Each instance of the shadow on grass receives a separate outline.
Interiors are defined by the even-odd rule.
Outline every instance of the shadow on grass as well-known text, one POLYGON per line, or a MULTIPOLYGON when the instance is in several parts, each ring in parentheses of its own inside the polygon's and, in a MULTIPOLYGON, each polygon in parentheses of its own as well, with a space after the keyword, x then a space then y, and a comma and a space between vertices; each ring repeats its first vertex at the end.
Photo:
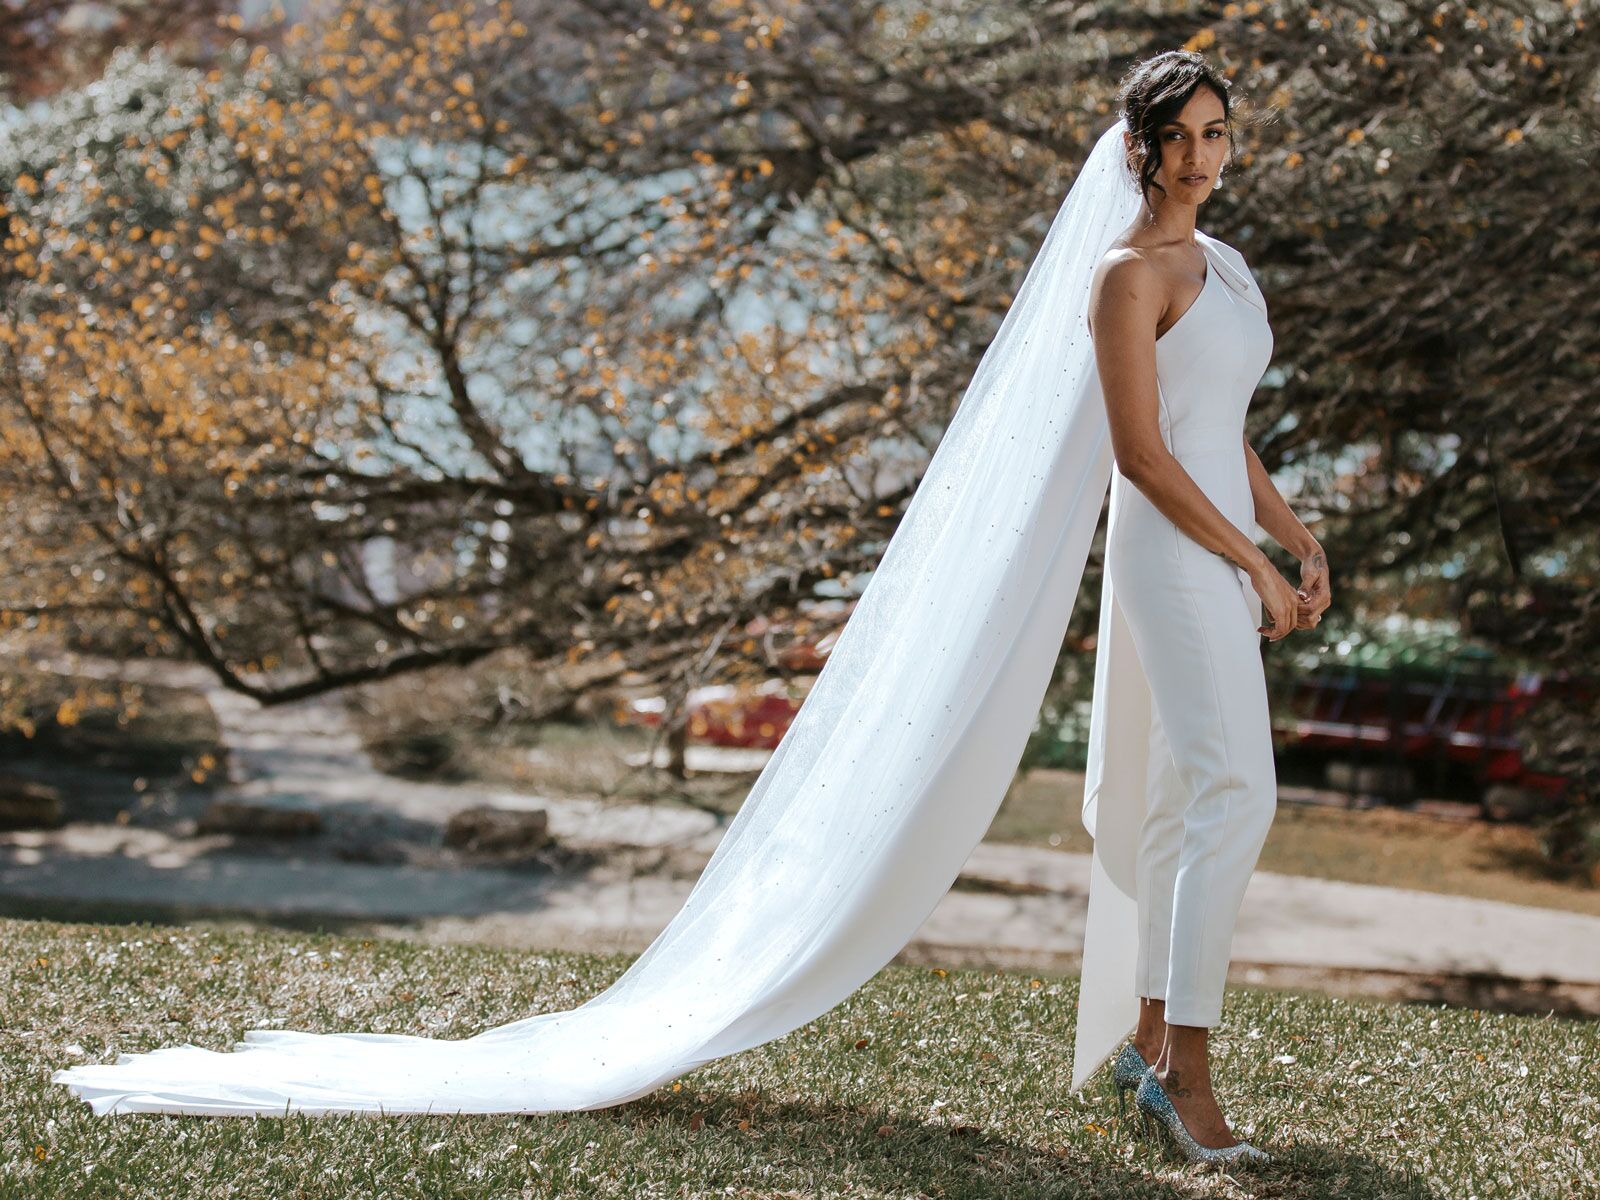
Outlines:
MULTIPOLYGON (((161 903, 137 904, 88 900, 0 898, 0 918, 114 926, 149 924, 179 929, 193 924, 252 929, 271 929, 306 934, 329 934, 341 936, 369 936, 377 922, 367 918, 341 918, 323 914, 220 912, 211 907, 161 903)), ((386 920, 381 924, 403 924, 386 920)))
MULTIPOLYGON (((697 1161, 728 1163, 727 1178, 706 1178, 702 1185, 712 1190, 750 1178, 757 1171, 764 1187, 798 1189, 792 1194, 816 1194, 822 1180, 848 1181, 850 1191, 947 1197, 1008 1196, 1048 1197, 1190 1196, 1194 1188, 1177 1180, 1218 1173, 1218 1166, 1187 1163, 1163 1136, 1143 1134, 1130 1106, 1126 1124, 1114 1118, 1105 1132, 1089 1133, 1076 1127, 1038 1143, 993 1129, 917 1119, 887 1107, 771 1099, 754 1087, 739 1093, 656 1093, 614 1108, 581 1114, 585 1120, 625 1123, 634 1135, 659 1142, 663 1149, 692 1143, 697 1161), (1132 1160, 1122 1154, 1130 1138, 1136 1148, 1132 1160)), ((1443 1197, 1414 1174, 1399 1172, 1347 1147, 1262 1143, 1275 1160, 1269 1164, 1225 1168, 1245 1195, 1343 1197, 1443 1197)), ((571 1120, 570 1113, 519 1117, 529 1123, 571 1120)), ((1063 1113, 1059 1117, 1075 1121, 1082 1113, 1063 1113)))

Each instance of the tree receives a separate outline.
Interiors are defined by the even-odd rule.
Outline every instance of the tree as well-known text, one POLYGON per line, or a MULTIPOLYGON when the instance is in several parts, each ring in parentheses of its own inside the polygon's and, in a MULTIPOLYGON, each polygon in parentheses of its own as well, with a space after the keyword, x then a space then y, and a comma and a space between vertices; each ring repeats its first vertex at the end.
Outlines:
POLYGON ((86 85, 98 76, 112 52, 120 46, 150 47, 160 45, 201 58, 215 53, 221 41, 217 34, 217 18, 225 5, 219 0, 0 0, 0 95, 23 101, 49 96, 67 87, 86 85))
POLYGON ((588 683, 632 670, 660 678, 776 670, 774 654, 741 632, 756 615, 804 624, 819 590, 851 590, 870 571, 1131 61, 1174 43, 1207 50, 1248 93, 1236 160, 1201 221, 1245 252, 1267 292, 1279 352, 1251 413, 1252 440, 1270 468, 1297 479, 1348 602, 1463 610, 1478 630, 1498 610, 1562 661, 1593 664, 1593 618, 1572 601, 1593 583, 1595 296, 1585 281, 1598 251, 1587 182, 1594 130, 1587 6, 1239 5, 1201 26, 1191 14, 1029 3, 933 9, 843 1, 699 7, 667 0, 337 6, 206 73, 128 56, 17 135, 0 178, 11 178, 0 474, 16 538, 5 547, 5 611, 31 626, 87 621, 136 645, 199 657, 232 686, 271 701, 519 647, 534 667, 584 663, 588 683), (386 545, 405 570, 375 572, 373 549, 386 545))

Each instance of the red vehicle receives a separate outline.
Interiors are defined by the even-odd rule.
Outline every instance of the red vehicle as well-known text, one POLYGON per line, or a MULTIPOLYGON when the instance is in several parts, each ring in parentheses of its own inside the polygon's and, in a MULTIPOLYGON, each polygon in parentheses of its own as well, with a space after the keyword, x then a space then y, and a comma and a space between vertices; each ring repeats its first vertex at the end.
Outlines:
POLYGON ((1489 659, 1464 655, 1439 668, 1407 663, 1380 667, 1359 665, 1321 667, 1293 678, 1275 709, 1274 729, 1280 746, 1312 751, 1355 764, 1384 763, 1414 777, 1428 772, 1448 773, 1481 786, 1508 784, 1549 797, 1558 797, 1568 785, 1564 777, 1534 770, 1526 764, 1516 730, 1516 719, 1552 691, 1578 685, 1558 675, 1525 672, 1509 675, 1496 670, 1489 659))
MULTIPOLYGON (((819 617, 825 608, 830 631, 816 640, 794 630, 793 625, 756 618, 743 628, 744 637, 783 643, 769 649, 771 659, 786 670, 806 673, 796 680, 772 679, 745 685, 710 685, 690 691, 688 699, 688 733, 690 741, 720 746, 774 749, 798 711, 814 675, 821 670, 853 601, 831 600, 812 606, 819 617)), ((645 696, 625 702, 618 716, 621 721, 653 727, 660 724, 666 703, 661 696, 645 696)))
MULTIPOLYGON (((691 741, 720 746, 772 749, 776 747, 800 706, 803 695, 796 695, 793 685, 783 680, 770 680, 749 686, 714 685, 692 690, 688 698, 688 733, 691 741)), ((623 707, 622 719, 627 722, 653 727, 659 725, 665 705, 663 697, 653 696, 628 701, 623 707)))

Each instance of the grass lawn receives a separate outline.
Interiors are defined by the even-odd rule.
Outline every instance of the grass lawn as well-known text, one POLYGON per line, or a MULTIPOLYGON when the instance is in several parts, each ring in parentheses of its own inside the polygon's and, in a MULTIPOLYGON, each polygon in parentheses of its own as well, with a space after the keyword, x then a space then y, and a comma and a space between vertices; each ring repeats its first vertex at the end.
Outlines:
POLYGON ((1119 1119, 1105 1070, 1076 1098, 1068 1090, 1076 980, 891 966, 827 1015, 779 1040, 703 1067, 641 1100, 597 1112, 523 1116, 208 1118, 139 1114, 101 1118, 47 1077, 55 1067, 188 1041, 225 1050, 252 1026, 421 1033, 453 1038, 536 1012, 571 1007, 615 979, 628 960, 314 935, 141 925, 103 926, 0 920, 0 1069, 7 1116, 0 1138, 0 1197, 470 1198, 535 1197, 1166 1197, 1181 1196, 1545 1198, 1600 1196, 1600 1024, 1231 988, 1212 1047, 1217 1093, 1237 1133, 1277 1153, 1276 1164, 1228 1177, 1185 1166, 1119 1119))

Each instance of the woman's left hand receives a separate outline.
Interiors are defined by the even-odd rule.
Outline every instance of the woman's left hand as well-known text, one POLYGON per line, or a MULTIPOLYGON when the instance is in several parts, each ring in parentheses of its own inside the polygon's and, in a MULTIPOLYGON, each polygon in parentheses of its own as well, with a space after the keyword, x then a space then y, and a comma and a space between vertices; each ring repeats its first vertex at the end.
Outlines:
POLYGON ((1331 588, 1325 554, 1318 544, 1313 550, 1300 559, 1301 571, 1301 583, 1298 593, 1295 629, 1312 629, 1317 627, 1322 613, 1331 605, 1331 588))

